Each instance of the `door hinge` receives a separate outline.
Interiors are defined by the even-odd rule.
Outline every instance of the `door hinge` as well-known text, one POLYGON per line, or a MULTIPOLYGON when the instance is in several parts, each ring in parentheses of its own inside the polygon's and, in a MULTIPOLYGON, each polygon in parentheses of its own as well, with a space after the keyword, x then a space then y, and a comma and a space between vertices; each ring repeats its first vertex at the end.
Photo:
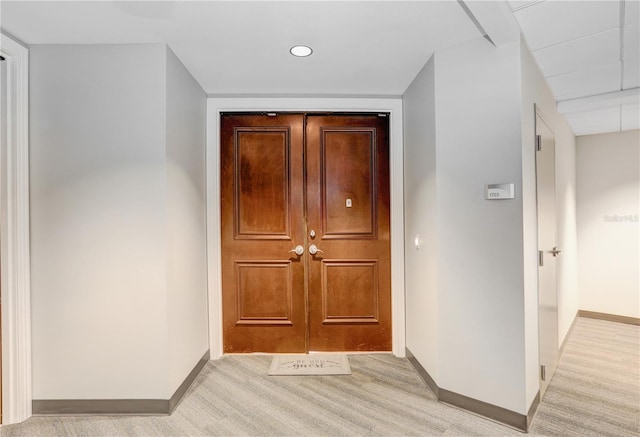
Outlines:
POLYGON ((536 139, 535 141, 536 145, 536 149, 537 151, 541 151, 542 143, 541 135, 536 135, 536 139))
POLYGON ((546 367, 545 365, 541 365, 540 368, 541 368, 540 371, 541 380, 544 381, 546 381, 546 367))
POLYGON ((544 252, 540 250, 538 252, 538 262, 540 267, 542 267, 544 264, 544 252))

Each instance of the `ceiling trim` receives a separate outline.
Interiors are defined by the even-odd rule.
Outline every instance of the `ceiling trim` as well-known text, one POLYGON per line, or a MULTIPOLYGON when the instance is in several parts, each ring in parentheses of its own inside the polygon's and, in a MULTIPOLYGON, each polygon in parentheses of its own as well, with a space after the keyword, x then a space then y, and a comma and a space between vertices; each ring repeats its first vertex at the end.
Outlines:
POLYGON ((459 4, 478 28, 494 46, 499 47, 518 40, 520 35, 520 29, 515 17, 506 2, 498 1, 487 2, 483 1, 458 0, 459 4))

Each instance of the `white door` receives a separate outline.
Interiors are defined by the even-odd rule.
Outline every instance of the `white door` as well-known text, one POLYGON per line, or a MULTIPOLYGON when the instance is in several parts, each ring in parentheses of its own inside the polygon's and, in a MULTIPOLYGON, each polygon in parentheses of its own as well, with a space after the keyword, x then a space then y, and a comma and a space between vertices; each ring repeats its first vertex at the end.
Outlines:
POLYGON ((536 158, 537 204, 538 232, 538 286, 539 308, 539 356, 541 368, 540 373, 540 395, 543 396, 554 373, 557 365, 559 352, 558 339, 558 317, 556 285, 556 262, 559 251, 556 244, 555 170, 555 142, 553 133, 538 113, 536 119, 536 143, 537 149, 536 158))

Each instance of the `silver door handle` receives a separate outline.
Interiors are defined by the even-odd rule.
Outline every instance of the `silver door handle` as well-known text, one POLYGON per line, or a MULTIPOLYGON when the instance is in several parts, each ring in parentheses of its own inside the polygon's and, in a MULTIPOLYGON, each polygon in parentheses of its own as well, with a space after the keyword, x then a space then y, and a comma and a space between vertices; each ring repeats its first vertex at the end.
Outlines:
POLYGON ((560 250, 556 247, 554 247, 551 251, 552 255, 555 257, 562 253, 562 250, 560 250))
POLYGON ((294 249, 290 250, 289 251, 289 252, 293 252, 297 255, 299 256, 303 255, 304 251, 304 247, 301 245, 297 245, 294 249))
POLYGON ((324 253, 324 251, 320 250, 315 244, 311 244, 313 245, 309 246, 309 253, 312 255, 314 255, 318 253, 319 252, 324 253))

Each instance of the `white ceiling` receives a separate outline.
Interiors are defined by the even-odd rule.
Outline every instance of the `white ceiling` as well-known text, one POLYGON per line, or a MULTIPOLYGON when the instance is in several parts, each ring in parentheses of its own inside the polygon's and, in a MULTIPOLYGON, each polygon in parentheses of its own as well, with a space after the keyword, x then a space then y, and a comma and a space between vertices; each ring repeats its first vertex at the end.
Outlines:
POLYGON ((1 1, 1 25, 3 29, 28 44, 117 43, 167 43, 208 94, 297 94, 402 95, 435 50, 477 37, 481 34, 457 2, 392 1, 350 2, 322 1, 318 2, 228 1, 117 2, 109 1, 43 2, 1 1), (293 58, 288 49, 295 44, 306 44, 313 48, 314 54, 307 58, 293 58))
MULTIPOLYGON (((157 1, 2 1, 0 5, 0 28, 29 44, 167 43, 182 61, 208 94, 225 95, 265 94, 274 95, 402 95, 420 70, 436 50, 481 36, 480 32, 457 1, 157 1), (293 58, 287 50, 296 43, 313 46, 314 54, 307 58, 293 58)), ((494 26, 489 33, 500 38, 506 21, 498 17, 503 6, 509 16, 511 9, 563 112, 577 135, 640 128, 640 62, 640 0, 580 1, 529 1, 466 2, 468 7, 485 25, 494 26)))
POLYGON ((509 1, 515 16, 532 51, 558 102, 558 107, 565 115, 576 135, 580 135, 640 128, 640 95, 639 91, 640 81, 640 2, 636 0, 611 0, 607 1, 509 1))

